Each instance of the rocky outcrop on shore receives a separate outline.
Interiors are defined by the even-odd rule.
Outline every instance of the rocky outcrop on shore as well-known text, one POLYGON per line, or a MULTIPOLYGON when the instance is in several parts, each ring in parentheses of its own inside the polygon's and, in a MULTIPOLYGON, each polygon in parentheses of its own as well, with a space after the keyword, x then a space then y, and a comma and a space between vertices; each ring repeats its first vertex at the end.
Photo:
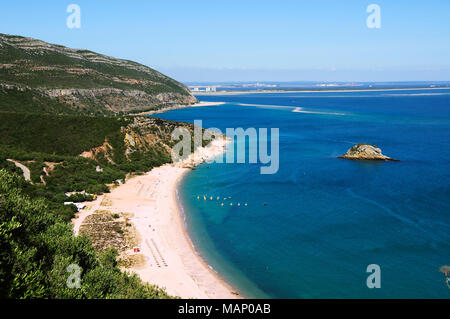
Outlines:
POLYGON ((338 156, 338 158, 354 160, 367 160, 388 161, 399 161, 399 160, 391 158, 383 154, 382 153, 381 149, 376 146, 364 143, 360 143, 350 148, 347 153, 341 156, 338 156))
POLYGON ((221 154, 225 153, 227 145, 231 142, 231 139, 227 137, 223 135, 220 137, 218 137, 212 141, 206 146, 199 147, 191 154, 186 158, 172 164, 176 167, 186 168, 191 169, 195 169, 196 166, 204 163, 208 161, 213 159, 221 154))

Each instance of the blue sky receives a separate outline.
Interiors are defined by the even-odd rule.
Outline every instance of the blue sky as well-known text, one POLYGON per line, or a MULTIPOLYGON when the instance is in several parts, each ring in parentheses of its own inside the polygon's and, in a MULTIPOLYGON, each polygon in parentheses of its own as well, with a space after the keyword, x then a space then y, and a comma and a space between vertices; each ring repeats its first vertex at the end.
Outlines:
POLYGON ((76 48, 84 48, 109 55, 136 61, 155 68, 182 81, 339 81, 450 80, 450 0, 373 0, 367 1, 359 0, 273 1, 257 0, 200 1, 142 0, 115 1, 97 0, 42 0, 38 1, 16 0, 1 4, 0 17, 0 32, 28 36, 76 48), (66 27, 67 6, 73 3, 81 6, 81 29, 70 29, 66 27), (370 29, 366 27, 367 6, 374 3, 381 7, 381 29, 370 29))

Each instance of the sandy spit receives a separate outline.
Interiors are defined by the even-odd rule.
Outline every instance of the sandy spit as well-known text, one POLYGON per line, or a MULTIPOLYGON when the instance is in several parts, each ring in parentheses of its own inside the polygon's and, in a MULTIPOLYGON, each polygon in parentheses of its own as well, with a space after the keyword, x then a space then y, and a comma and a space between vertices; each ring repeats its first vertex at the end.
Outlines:
POLYGON ((135 114, 135 116, 142 116, 156 114, 164 113, 170 111, 184 108, 193 107, 194 107, 217 106, 225 104, 225 102, 198 102, 198 103, 187 105, 176 105, 164 108, 158 110, 143 112, 135 114))

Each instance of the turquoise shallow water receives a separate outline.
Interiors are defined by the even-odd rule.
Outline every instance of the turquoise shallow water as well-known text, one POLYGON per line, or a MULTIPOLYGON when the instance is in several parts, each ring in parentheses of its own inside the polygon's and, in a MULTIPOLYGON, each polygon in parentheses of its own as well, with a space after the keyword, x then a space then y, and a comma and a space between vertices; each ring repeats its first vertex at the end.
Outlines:
POLYGON ((204 101, 226 101, 226 105, 176 110, 158 116, 166 119, 192 122, 196 119, 202 119, 204 127, 280 128, 280 169, 276 175, 259 175, 260 164, 205 164, 188 174, 180 186, 179 195, 193 243, 210 265, 247 297, 294 298, 449 298, 450 292, 438 267, 450 264, 450 90, 411 90, 407 91, 259 94, 200 97, 204 101), (377 144, 388 155, 402 162, 358 162, 342 160, 335 158, 358 142, 377 144), (366 285, 366 266, 377 263, 381 268, 381 289, 368 289, 366 285), (233 206, 220 206, 221 201, 197 200, 197 195, 232 197, 233 206), (291 112, 300 106, 302 113, 291 112))

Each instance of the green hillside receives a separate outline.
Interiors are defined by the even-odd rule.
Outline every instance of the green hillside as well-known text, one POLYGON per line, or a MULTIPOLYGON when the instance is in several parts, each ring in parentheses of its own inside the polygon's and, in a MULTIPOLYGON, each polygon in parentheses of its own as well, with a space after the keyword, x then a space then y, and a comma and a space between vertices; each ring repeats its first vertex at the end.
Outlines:
MULTIPOLYGON (((140 174, 171 161, 170 151, 174 143, 170 137, 174 129, 181 126, 193 132, 193 125, 154 118, 129 115, 144 111, 159 109, 173 105, 195 103, 195 99, 184 85, 152 69, 135 62, 117 59, 85 50, 75 50, 33 39, 0 34, 0 146, 0 298, 169 298, 165 291, 142 283, 138 277, 121 271, 119 267, 127 264, 120 256, 122 247, 94 247, 89 235, 73 236, 71 221, 78 207, 64 203, 92 201, 96 195, 105 193, 134 174, 140 174), (66 287, 67 266, 77 263, 82 268, 80 289, 70 289, 66 287)), ((132 231, 131 224, 114 222, 114 216, 100 216, 110 219, 116 238, 122 238, 132 231)), ((96 233, 95 223, 90 223, 96 233)))
POLYGON ((126 174, 148 171, 155 167, 171 162, 170 149, 174 143, 169 135, 177 127, 183 126, 192 131, 194 127, 190 124, 145 117, 92 117, 76 115, 60 115, 0 112, 0 135, 0 167, 16 170, 7 160, 13 160, 26 166, 31 172, 31 179, 36 189, 54 202, 62 203, 65 199, 64 192, 83 191, 99 194, 109 190, 106 185, 125 178, 126 174), (102 168, 103 172, 96 172, 97 165, 102 168))
POLYGON ((61 113, 70 113, 74 110, 80 110, 94 114, 107 113, 132 112, 155 109, 174 104, 190 104, 196 102, 187 87, 155 70, 135 62, 113 58, 86 50, 76 50, 30 38, 0 34, 0 110, 9 111, 14 107, 19 111, 37 112, 50 111, 61 113), (37 103, 30 103, 30 99, 35 99, 37 103), (20 96, 25 98, 21 104, 20 96), (18 93, 12 94, 12 89, 18 93))
POLYGON ((127 174, 138 174, 171 161, 170 148, 174 144, 169 135, 175 127, 183 126, 192 131, 193 125, 145 117, 93 117, 77 115, 60 115, 0 112, 0 182, 0 297, 29 298, 168 298, 167 294, 158 288, 142 284, 137 276, 130 276, 120 271, 115 250, 95 251, 89 239, 83 236, 73 237, 70 223, 77 209, 73 205, 65 206, 64 202, 71 201, 76 202, 93 200, 92 194, 109 193, 110 185, 125 179, 127 174), (74 262, 83 268, 82 289, 67 289, 62 281, 65 268, 74 262), (8 160, 13 160, 24 165, 31 171, 31 183, 25 181, 21 170, 8 160), (68 197, 66 192, 82 192, 68 197))

